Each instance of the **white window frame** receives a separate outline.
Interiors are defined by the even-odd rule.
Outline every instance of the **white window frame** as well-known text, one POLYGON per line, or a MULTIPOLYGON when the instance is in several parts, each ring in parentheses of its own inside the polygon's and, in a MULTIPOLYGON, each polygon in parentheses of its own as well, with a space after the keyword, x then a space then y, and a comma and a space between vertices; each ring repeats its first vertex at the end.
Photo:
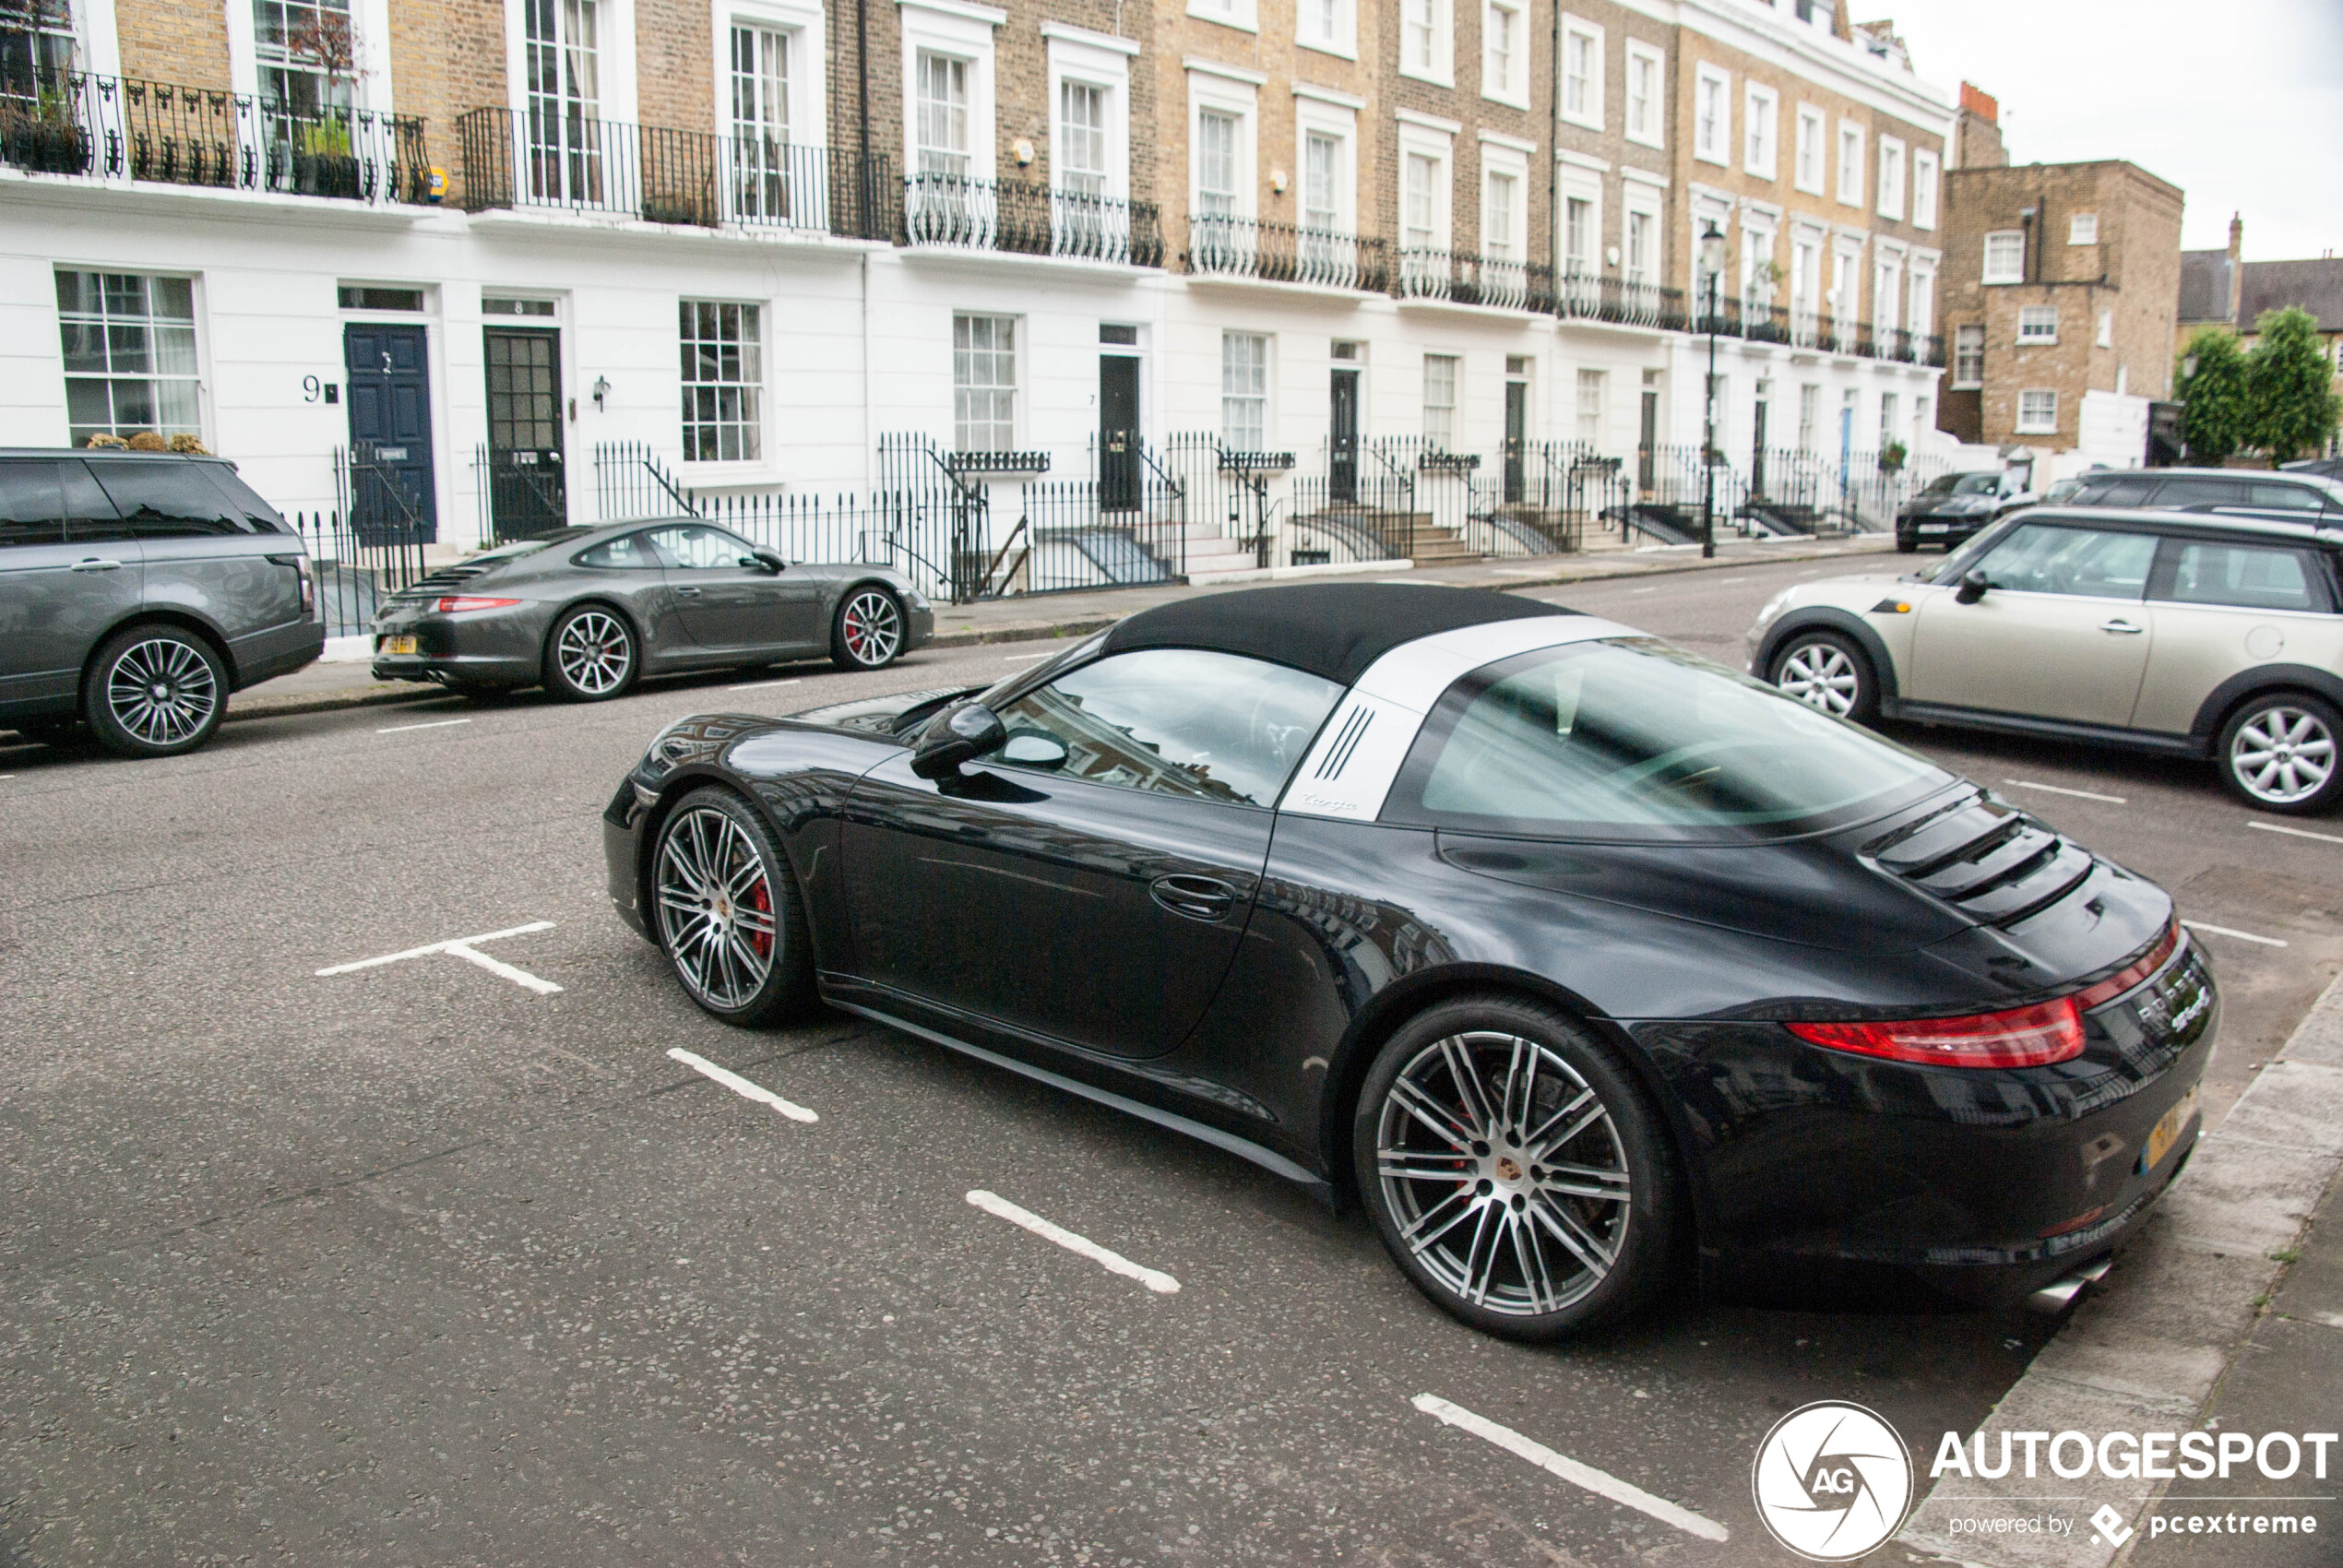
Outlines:
POLYGON ((2055 304, 2030 304, 2021 306, 2018 312, 2016 343, 2021 346, 2055 346, 2059 340, 2059 312, 2055 304))
POLYGON ((1905 325, 1913 339, 1916 357, 1921 350, 1921 340, 1934 333, 1934 283, 1939 256, 1914 254, 1909 262, 1906 277, 1905 325))
POLYGON ((1259 32, 1257 0, 1187 0, 1185 10, 1187 17, 1252 33, 1259 32))
POLYGON ((1694 158, 1721 167, 1730 167, 1733 140, 1730 72, 1702 61, 1695 65, 1693 112, 1694 158), (1704 130, 1704 111, 1712 101, 1717 108, 1717 122, 1704 130))
POLYGON ((1665 276, 1663 216, 1665 198, 1662 188, 1639 181, 1628 180, 1622 184, 1621 278, 1630 287, 1659 288, 1665 276), (1647 252, 1637 268, 1631 225, 1635 218, 1642 218, 1647 252))
POLYGON ((1828 149, 1826 142, 1826 118, 1821 108, 1802 102, 1795 110, 1795 144, 1792 167, 1792 183, 1796 190, 1819 196, 1823 195, 1828 160, 1828 149))
POLYGON ((1358 234, 1358 113, 1355 107, 1314 95, 1305 95, 1299 86, 1295 88, 1295 129, 1294 220, 1304 227, 1314 227, 1307 215, 1307 141, 1313 135, 1330 138, 1338 144, 1335 174, 1335 232, 1354 235, 1358 234))
POLYGON ((1298 46, 1348 60, 1356 60, 1358 52, 1357 0, 1297 0, 1295 41, 1298 46), (1323 12, 1330 6, 1333 12, 1331 32, 1319 25, 1323 12))
POLYGON ((708 342, 722 347, 726 341, 720 335, 721 312, 737 310, 743 329, 730 345, 742 359, 755 362, 736 381, 681 379, 680 386, 685 398, 700 386, 717 390, 720 403, 724 390, 739 393, 743 402, 755 405, 742 418, 727 420, 720 413, 704 420, 686 412, 682 419, 685 465, 695 469, 754 468, 766 464, 770 445, 767 423, 771 400, 763 396, 769 386, 766 302, 708 296, 679 299, 678 342, 708 342), (690 457, 692 428, 704 427, 716 436, 720 452, 727 427, 739 433, 743 450, 732 457, 690 457), (683 337, 682 312, 706 306, 719 314, 719 336, 707 339, 683 337))
POLYGON ((1981 322, 1956 326, 1947 378, 1948 388, 1961 390, 1980 390, 1983 384, 1983 366, 1987 339, 1987 327, 1981 322), (1971 375, 1963 375, 1964 361, 1973 353, 1976 373, 1971 375))
POLYGON ((1232 440, 1232 427, 1229 418, 1229 403, 1239 398, 1259 405, 1259 445, 1237 448, 1249 451, 1267 451, 1273 446, 1275 438, 1275 334, 1228 329, 1223 330, 1220 359, 1221 409, 1218 424, 1223 440, 1232 440), (1231 392, 1229 386, 1229 351, 1232 339, 1251 340, 1260 344, 1260 390, 1231 392))
POLYGON ((1053 189, 1062 190, 1064 170, 1056 154, 1062 128, 1063 86, 1068 82, 1100 89, 1104 94, 1106 197, 1127 201, 1129 195, 1129 62, 1140 46, 1128 41, 1049 22, 1041 26, 1047 49, 1047 100, 1051 128, 1050 182, 1053 189))
POLYGON ((1005 11, 960 0, 898 0, 902 28, 902 71, 903 141, 907 174, 915 170, 920 139, 918 72, 922 57, 933 54, 968 62, 969 176, 989 181, 996 175, 994 31, 1006 18, 1005 11))
POLYGON ((1842 119, 1838 125, 1834 151, 1838 165, 1836 197, 1841 206, 1862 208, 1865 200, 1865 160, 1866 131, 1861 125, 1842 119))
POLYGON ((2098 316, 2095 342, 2097 347, 2106 349, 2113 347, 2113 310, 2101 309, 2098 316))
POLYGON ((1453 253, 1453 209, 1455 177, 1454 134, 1421 124, 1403 120, 1398 123, 1397 140, 1398 176, 1396 213, 1400 249, 1424 248, 1442 253, 1453 253), (1428 247, 1410 244, 1406 209, 1409 160, 1410 155, 1431 159, 1434 162, 1430 205, 1432 243, 1428 247))
POLYGON ((1428 445, 1442 450, 1456 451, 1463 403, 1464 357, 1458 352, 1428 350, 1423 354, 1420 383, 1421 405, 1421 433, 1428 445), (1432 402, 1434 362, 1445 365, 1448 379, 1445 389, 1449 401, 1444 405, 1432 402), (1436 436, 1433 429, 1434 409, 1443 410, 1446 430, 1436 436))
POLYGON ((1623 45, 1626 97, 1623 113, 1623 134, 1627 141, 1659 149, 1665 147, 1667 81, 1664 54, 1660 50, 1638 40, 1628 39, 1623 45), (1648 89, 1641 101, 1645 113, 1639 122, 1636 111, 1639 73, 1647 73, 1640 77, 1648 89))
POLYGON ((1828 286, 1824 297, 1830 306, 1830 316, 1835 331, 1850 334, 1861 316, 1862 241, 1842 236, 1834 242, 1830 254, 1828 286))
MULTIPOLYGON (((349 80, 351 109, 392 112, 392 30, 389 0, 348 0, 352 58, 349 80)), ((120 74, 118 5, 112 0, 71 0, 68 25, 76 45, 72 69, 109 75, 120 74)), ((623 90, 631 109, 634 89, 632 19, 611 16, 614 6, 607 0, 597 19, 597 63, 600 113, 609 118, 614 93, 623 90), (601 53, 613 47, 613 25, 624 27, 630 62, 615 75, 601 53)), ((224 15, 232 91, 257 99, 260 94, 258 33, 253 0, 227 0, 224 15)), ((508 80, 521 83, 526 60, 525 30, 518 6, 506 8, 508 80)), ((512 108, 526 112, 526 86, 513 96, 512 108)))
POLYGON ((1490 215, 1488 209, 1493 175, 1505 177, 1513 184, 1510 208, 1505 215, 1510 237, 1509 253, 1493 258, 1516 263, 1527 263, 1531 255, 1528 228, 1528 155, 1520 149, 1483 138, 1480 150, 1481 255, 1494 256, 1489 246, 1490 215))
MULTIPOLYGON (((93 334, 105 350, 106 369, 65 369, 60 386, 77 380, 93 381, 105 386, 109 413, 103 433, 116 435, 146 430, 160 434, 192 434, 200 441, 211 434, 208 350, 210 327, 201 276, 179 271, 137 271, 149 309, 134 316, 116 316, 105 308, 101 291, 97 309, 75 313, 69 323, 93 334), (193 425, 157 419, 149 423, 113 419, 112 390, 116 383, 144 383, 158 416, 161 411, 161 382, 188 387, 195 402, 193 425), (151 312, 152 284, 158 278, 186 287, 189 315, 157 316, 151 312), (157 370, 156 326, 173 332, 185 331, 190 365, 157 370), (133 362, 147 367, 113 370, 111 350, 116 328, 143 329, 133 362)), ((48 270, 49 300, 57 300, 55 279, 60 272, 96 276, 125 269, 53 264, 48 270)), ((55 314, 56 332, 49 340, 63 353, 64 337, 70 327, 63 312, 55 314)), ((69 402, 63 421, 71 431, 69 402)))
POLYGON ((1779 97, 1775 88, 1749 81, 1744 88, 1743 172, 1769 181, 1778 179, 1779 151, 1779 97))
POLYGON ((1410 9, 1418 0, 1400 0, 1397 24, 1399 30, 1397 75, 1448 88, 1455 87, 1455 34, 1453 0, 1421 0, 1430 7, 1429 59, 1418 59, 1413 52, 1418 30, 1410 9))
MULTIPOLYGON (((1009 322, 1011 330, 1008 433, 1005 445, 971 449, 993 451, 1018 451, 1025 423, 1027 371, 1031 344, 1024 315, 1006 312, 976 310, 954 312, 952 332, 946 350, 955 355, 950 384, 954 394, 953 421, 953 450, 962 450, 960 440, 963 430, 957 399, 962 388, 957 373, 957 327, 962 318, 1009 322)), ((997 390, 998 383, 987 383, 983 390, 997 390)))
POLYGON ((1481 18, 1482 57, 1481 66, 1481 95, 1484 99, 1519 108, 1528 109, 1531 54, 1528 0, 1482 0, 1481 18), (1510 33, 1514 46, 1501 79, 1493 77, 1490 43, 1495 35, 1498 12, 1510 18, 1510 33))
POLYGON ((1910 179, 1911 191, 1910 223, 1916 230, 1932 231, 1936 228, 1941 185, 1941 166, 1939 155, 1933 149, 1921 148, 1911 152, 1910 179))
POLYGON ((2098 244, 2099 214, 2095 212, 2070 214, 2068 246, 2088 246, 2098 244))
POLYGON ((1758 267, 1774 262, 1778 229, 1775 216, 1746 208, 1741 212, 1741 238, 1739 266, 1739 295, 1745 310, 1753 305, 1767 309, 1781 303, 1777 285, 1769 279, 1764 286, 1763 299, 1759 299, 1758 267))
POLYGON ((1235 210, 1229 216, 1249 220, 1258 216, 1258 116, 1257 88, 1252 83, 1191 67, 1189 71, 1188 140, 1189 145, 1188 212, 1201 213, 1202 142, 1200 123, 1207 109, 1231 116, 1237 123, 1235 210))
MULTIPOLYGON (((2025 281, 2026 261, 2026 232, 2022 229, 1987 232, 1980 240, 1980 282, 1986 285, 2016 285, 2025 281), (2015 267, 1996 267, 1996 240, 2015 242, 2015 267)), ((2006 253, 2011 248, 2005 245, 2000 248, 2006 253)))
MULTIPOLYGON (((1555 258, 1557 278, 1596 278, 1603 272, 1604 243, 1603 182, 1599 172, 1565 163, 1556 170, 1553 255, 1555 258), (1572 200, 1588 203, 1588 246, 1583 258, 1574 256, 1569 248, 1568 212, 1572 200)), ((1648 281, 1658 282, 1659 271, 1656 255, 1648 281)), ((1633 185, 1624 186, 1623 195, 1633 193, 1633 185)), ((1623 270, 1627 257, 1622 249, 1623 270)))
POLYGON ((1607 368, 1583 365, 1577 368, 1575 381, 1573 409, 1573 438, 1593 450, 1600 450, 1609 412, 1607 368))
POLYGON ((1877 352, 1885 353, 1886 346, 1875 340, 1897 330, 1901 320, 1902 293, 1906 267, 1906 254, 1899 248, 1883 243, 1874 244, 1871 272, 1872 307, 1871 316, 1877 352))
MULTIPOLYGON (((1604 129, 1605 74, 1605 33, 1600 26, 1565 12, 1560 18, 1560 46, 1563 55, 1556 63, 1557 114, 1564 123, 1595 131, 1604 129), (1577 109, 1567 106, 1570 85, 1567 65, 1575 46, 1584 44, 1588 69, 1584 85, 1584 96, 1577 109)), ((1526 96, 1517 106, 1527 107, 1526 96)))
POLYGON ((791 0, 739 0, 719 9, 714 28, 712 64, 720 136, 732 137, 731 32, 737 26, 791 33, 787 89, 790 103, 790 138, 793 145, 825 145, 827 140, 827 72, 822 64, 827 58, 826 14, 819 5, 791 0))
POLYGON ((1900 138, 1882 135, 1878 141, 1877 172, 1877 211, 1880 217, 1901 221, 1906 203, 1906 143, 1900 138))
POLYGON ((2058 392, 2053 388, 2025 388, 2016 393, 2014 431, 2021 434, 2056 434, 2058 430, 2057 414, 2058 392), (2028 416, 2029 400, 2043 400, 2034 406, 2047 408, 2047 415, 2028 416))

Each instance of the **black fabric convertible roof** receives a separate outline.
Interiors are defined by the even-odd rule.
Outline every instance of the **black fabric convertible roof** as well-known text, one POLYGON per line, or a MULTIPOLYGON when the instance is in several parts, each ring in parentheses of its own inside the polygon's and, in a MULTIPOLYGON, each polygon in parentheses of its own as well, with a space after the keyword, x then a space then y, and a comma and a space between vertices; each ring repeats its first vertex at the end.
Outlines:
POLYGON ((1424 584, 1351 583, 1290 585, 1210 594, 1138 612, 1107 632, 1106 653, 1154 647, 1202 648, 1242 654, 1300 669, 1348 686, 1382 655, 1399 645, 1439 633, 1502 620, 1576 614, 1568 609, 1496 591, 1424 584))

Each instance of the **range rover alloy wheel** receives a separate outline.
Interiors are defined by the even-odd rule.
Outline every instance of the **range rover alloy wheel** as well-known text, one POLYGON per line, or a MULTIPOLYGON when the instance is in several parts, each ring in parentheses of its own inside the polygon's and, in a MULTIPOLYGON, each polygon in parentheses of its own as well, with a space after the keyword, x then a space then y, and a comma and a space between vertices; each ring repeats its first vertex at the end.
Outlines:
POLYGON ((84 716, 101 743, 120 754, 146 757, 177 754, 201 746, 216 731, 225 712, 229 683, 217 656, 200 638, 178 627, 162 624, 128 626, 106 642, 90 665, 84 690, 84 716))

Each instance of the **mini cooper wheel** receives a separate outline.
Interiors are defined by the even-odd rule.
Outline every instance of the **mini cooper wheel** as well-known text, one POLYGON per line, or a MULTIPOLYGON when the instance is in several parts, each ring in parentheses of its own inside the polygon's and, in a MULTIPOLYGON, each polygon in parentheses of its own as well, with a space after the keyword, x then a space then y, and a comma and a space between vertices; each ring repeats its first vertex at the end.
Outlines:
POLYGON ((632 685, 639 671, 639 651, 633 627, 616 612, 601 605, 585 605, 568 612, 556 622, 548 639, 544 661, 544 684, 556 695, 573 702, 597 702, 620 696, 632 685))
POLYGON ((2343 794, 2343 769, 2338 769, 2338 740, 2343 740, 2343 718, 2330 703, 2311 694, 2288 692, 2254 697, 2240 707, 2224 725, 2215 752, 2224 783, 2237 796, 2254 808, 2286 814, 2311 814, 2332 809, 2343 794))
POLYGON ((174 625, 149 624, 128 626, 107 640, 92 661, 83 692, 84 716, 101 744, 120 754, 137 757, 172 755, 196 749, 213 735, 227 708, 228 683, 217 655, 200 638, 174 625))
POLYGON ((1356 1182, 1386 1246, 1407 1277, 1442 1309, 1471 1326, 1509 1338, 1541 1342, 1587 1328, 1633 1311, 1663 1281, 1673 1251, 1678 1197, 1672 1149, 1624 1065, 1576 1024, 1551 1007, 1509 998, 1485 996, 1440 1004, 1409 1024, 1384 1047, 1367 1075, 1353 1126, 1356 1182))
POLYGON ((767 826, 752 807, 730 791, 704 788, 681 801, 660 826, 652 865, 652 895, 659 942, 686 992, 704 1010, 729 1023, 745 1027, 768 1026, 796 1012, 812 993, 811 953, 802 903, 789 865, 767 826))
POLYGON ((905 622, 901 606, 892 593, 882 588, 865 585, 850 592, 837 612, 832 641, 834 665, 844 671, 868 671, 880 669, 894 661, 902 649, 905 622))
POLYGON ((1818 631, 1795 634, 1776 652, 1768 678, 1781 692, 1833 716, 1866 723, 1875 717, 1877 707, 1876 681, 1867 655, 1849 638, 1835 632, 1818 631))

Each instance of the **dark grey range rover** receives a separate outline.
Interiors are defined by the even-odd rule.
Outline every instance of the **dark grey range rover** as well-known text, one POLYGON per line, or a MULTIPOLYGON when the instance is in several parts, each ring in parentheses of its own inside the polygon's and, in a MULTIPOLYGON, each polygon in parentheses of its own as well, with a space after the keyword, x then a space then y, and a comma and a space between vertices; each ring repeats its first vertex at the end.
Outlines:
POLYGON ((55 744, 83 721, 108 749, 137 757, 171 754, 199 747, 214 733, 232 691, 300 669, 319 658, 325 640, 303 541, 277 512, 220 459, 165 454, 0 448, 0 726, 55 744))

